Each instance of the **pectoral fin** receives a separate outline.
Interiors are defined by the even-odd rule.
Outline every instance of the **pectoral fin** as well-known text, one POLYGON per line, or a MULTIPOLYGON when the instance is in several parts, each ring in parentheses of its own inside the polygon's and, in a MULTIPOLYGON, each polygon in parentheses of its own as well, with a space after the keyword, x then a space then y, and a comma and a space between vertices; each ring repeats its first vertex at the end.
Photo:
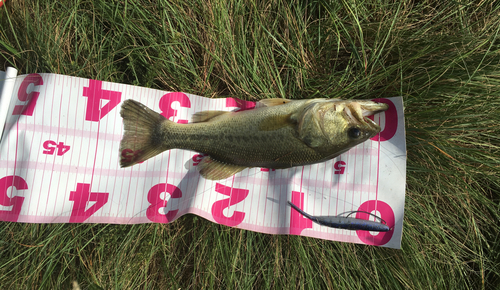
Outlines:
POLYGON ((312 148, 316 148, 321 147, 324 143, 324 141, 320 138, 315 138, 315 136, 307 135, 308 136, 304 136, 301 138, 304 143, 308 146, 312 148))
POLYGON ((230 164, 226 164, 212 159, 210 156, 205 156, 197 166, 198 172, 199 170, 200 175, 209 180, 220 180, 228 178, 241 171, 247 168, 246 166, 242 166, 230 164))
POLYGON ((270 131, 277 130, 284 127, 289 126, 295 125, 297 123, 295 119, 292 117, 292 113, 285 115, 278 115, 270 116, 262 120, 259 126, 259 130, 262 131, 270 131))
POLYGON ((231 112, 223 111, 218 111, 212 110, 214 111, 204 111, 195 113, 192 117, 192 123, 196 123, 209 121, 211 119, 216 117, 231 112))
POLYGON ((288 103, 292 101, 293 100, 278 98, 273 98, 269 99, 264 99, 259 101, 259 102, 267 107, 282 105, 288 103))

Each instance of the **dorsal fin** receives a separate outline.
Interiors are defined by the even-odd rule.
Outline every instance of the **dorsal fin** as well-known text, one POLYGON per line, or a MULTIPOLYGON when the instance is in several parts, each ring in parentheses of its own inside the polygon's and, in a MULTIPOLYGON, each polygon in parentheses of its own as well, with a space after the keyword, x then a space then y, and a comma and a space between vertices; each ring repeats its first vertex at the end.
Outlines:
POLYGON ((228 178, 241 171, 249 167, 246 166, 242 166, 230 164, 226 164, 212 159, 210 156, 205 156, 197 166, 199 172, 205 179, 212 180, 220 180, 228 178))
POLYGON ((292 100, 280 98, 272 98, 270 99, 264 99, 259 101, 259 103, 260 103, 267 107, 282 105, 288 103, 292 101, 292 100))
POLYGON ((214 110, 210 111, 203 111, 195 113, 192 117, 192 123, 206 122, 213 118, 226 113, 230 113, 231 112, 223 111, 219 111, 214 110))

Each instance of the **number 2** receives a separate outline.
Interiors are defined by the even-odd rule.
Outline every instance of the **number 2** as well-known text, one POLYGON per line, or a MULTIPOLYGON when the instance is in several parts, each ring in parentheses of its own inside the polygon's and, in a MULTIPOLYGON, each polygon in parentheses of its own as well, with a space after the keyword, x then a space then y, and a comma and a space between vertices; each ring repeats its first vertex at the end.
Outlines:
POLYGON ((240 211, 234 211, 233 216, 227 217, 223 214, 223 210, 242 201, 248 196, 249 190, 243 189, 234 188, 217 183, 216 184, 215 191, 224 195, 229 196, 229 198, 214 202, 211 212, 214 219, 217 223, 226 225, 232 227, 237 225, 241 223, 245 217, 245 213, 240 211))

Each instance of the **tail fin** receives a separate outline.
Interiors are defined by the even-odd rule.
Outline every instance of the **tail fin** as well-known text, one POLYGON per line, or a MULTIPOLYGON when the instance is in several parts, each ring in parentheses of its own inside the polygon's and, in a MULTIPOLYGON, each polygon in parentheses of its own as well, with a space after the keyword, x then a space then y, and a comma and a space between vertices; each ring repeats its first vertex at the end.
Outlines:
POLYGON ((123 119, 124 127, 124 134, 120 144, 120 167, 126 167, 131 166, 137 163, 141 163, 146 160, 170 148, 164 144, 164 140, 162 130, 162 124, 165 122, 171 122, 161 115, 148 108, 142 104, 134 100, 128 99, 122 105, 120 113, 123 119))

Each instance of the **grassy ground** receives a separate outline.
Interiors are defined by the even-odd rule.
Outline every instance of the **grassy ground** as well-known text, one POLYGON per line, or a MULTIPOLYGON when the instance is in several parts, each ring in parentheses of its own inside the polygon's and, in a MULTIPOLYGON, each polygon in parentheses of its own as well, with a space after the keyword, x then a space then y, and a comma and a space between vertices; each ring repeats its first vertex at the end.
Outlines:
POLYGON ((115 1, 23 1, 9 0, 0 10, 0 70, 12 65, 22 73, 49 72, 190 93, 211 97, 236 97, 251 100, 273 97, 302 98, 324 97, 372 98, 402 95, 405 102, 408 158, 407 187, 402 251, 292 236, 273 236, 224 227, 189 214, 171 224, 117 225, 0 223, 0 289, 69 289, 75 279, 83 289, 199 289, 203 288, 346 289, 496 289, 500 283, 500 41, 500 6, 496 1, 447 1, 443 0, 399 1, 378 0, 300 1, 261 0, 115 1))

